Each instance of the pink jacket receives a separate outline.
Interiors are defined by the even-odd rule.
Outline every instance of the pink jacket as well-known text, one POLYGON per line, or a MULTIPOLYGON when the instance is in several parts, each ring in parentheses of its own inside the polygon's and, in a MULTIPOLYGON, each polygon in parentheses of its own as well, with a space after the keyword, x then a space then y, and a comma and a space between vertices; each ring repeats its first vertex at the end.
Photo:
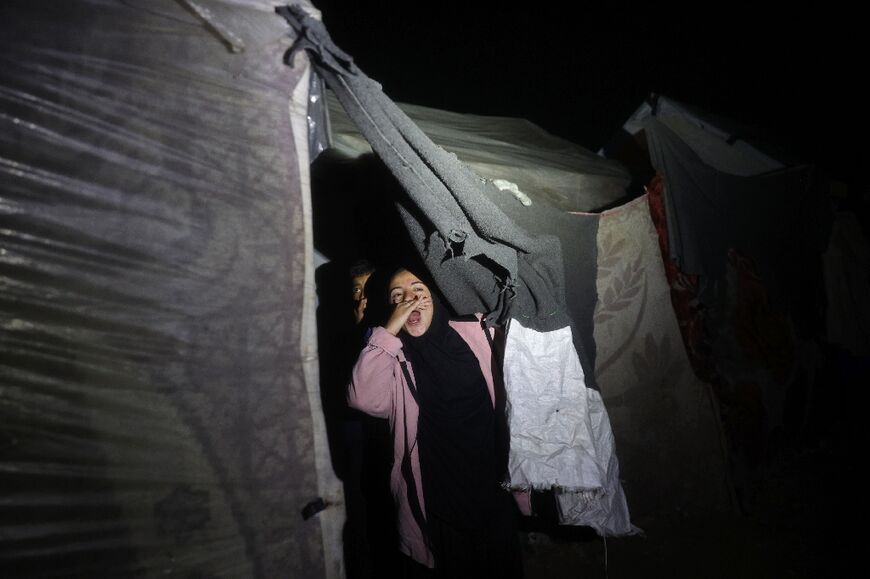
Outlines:
MULTIPOLYGON (((422 531, 414 520, 407 497, 407 485, 401 473, 401 463, 405 453, 405 427, 411 448, 411 466, 421 507, 425 510, 418 451, 416 440, 419 409, 406 383, 400 363, 405 361, 410 374, 414 380, 413 367, 404 357, 401 340, 380 326, 373 330, 368 343, 361 353, 353 369, 352 380, 348 390, 348 401, 351 406, 372 415, 389 419, 394 442, 394 462, 391 474, 391 490, 396 500, 398 511, 398 526, 400 550, 417 561, 429 567, 433 566, 432 554, 426 545, 422 531)), ((487 338, 478 322, 450 321, 451 327, 466 341, 478 360, 492 399, 494 400, 494 390, 491 363, 491 349, 487 338)))

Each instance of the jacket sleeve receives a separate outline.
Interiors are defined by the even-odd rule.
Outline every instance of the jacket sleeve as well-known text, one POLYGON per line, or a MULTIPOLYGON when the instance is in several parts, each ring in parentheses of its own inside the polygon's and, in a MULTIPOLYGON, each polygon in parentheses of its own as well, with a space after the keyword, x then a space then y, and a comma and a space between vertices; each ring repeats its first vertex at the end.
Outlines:
POLYGON ((401 340, 381 327, 375 327, 366 346, 359 355, 352 372, 351 382, 348 388, 348 404, 352 407, 377 417, 389 418, 393 411, 395 394, 400 378, 397 374, 399 355, 402 346, 401 340))

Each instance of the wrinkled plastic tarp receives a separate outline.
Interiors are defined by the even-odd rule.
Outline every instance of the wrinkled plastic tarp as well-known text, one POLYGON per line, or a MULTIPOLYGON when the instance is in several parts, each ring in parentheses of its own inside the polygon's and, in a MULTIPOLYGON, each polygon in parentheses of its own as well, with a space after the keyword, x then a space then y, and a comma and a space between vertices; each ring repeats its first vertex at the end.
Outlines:
POLYGON ((511 437, 509 464, 510 483, 513 488, 555 489, 561 524, 593 526, 600 534, 621 535, 633 532, 626 501, 619 478, 619 471, 609 419, 600 394, 586 387, 584 373, 574 348, 570 328, 542 333, 524 327, 516 320, 512 320, 505 349, 504 377, 508 400, 511 437))
POLYGON ((223 577, 336 576, 339 566, 324 549, 320 520, 303 521, 299 510, 323 492, 318 479, 314 412, 303 374, 302 302, 305 252, 300 163, 307 164, 291 126, 290 97, 307 67, 287 68, 282 59, 293 35, 268 1, 25 1, 3 2, 0 13, 0 341, 0 576, 144 576, 223 577))

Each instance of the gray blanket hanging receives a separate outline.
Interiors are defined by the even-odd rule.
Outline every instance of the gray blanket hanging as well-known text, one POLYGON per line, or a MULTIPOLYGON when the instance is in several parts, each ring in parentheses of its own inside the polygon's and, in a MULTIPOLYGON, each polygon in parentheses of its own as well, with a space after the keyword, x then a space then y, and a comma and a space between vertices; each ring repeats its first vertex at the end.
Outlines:
POLYGON ((366 76, 353 62, 352 58, 335 46, 321 22, 309 16, 297 5, 276 9, 299 33, 298 40, 287 56, 288 64, 297 50, 307 51, 317 72, 327 83, 374 150, 408 193, 407 203, 399 203, 399 211, 416 247, 440 289, 457 314, 485 313, 489 325, 504 323, 510 317, 521 319, 525 325, 539 331, 549 331, 567 326, 570 322, 565 303, 562 253, 559 238, 552 236, 533 236, 517 226, 485 193, 485 188, 495 186, 473 173, 454 156, 434 144, 383 92, 378 84, 366 76))

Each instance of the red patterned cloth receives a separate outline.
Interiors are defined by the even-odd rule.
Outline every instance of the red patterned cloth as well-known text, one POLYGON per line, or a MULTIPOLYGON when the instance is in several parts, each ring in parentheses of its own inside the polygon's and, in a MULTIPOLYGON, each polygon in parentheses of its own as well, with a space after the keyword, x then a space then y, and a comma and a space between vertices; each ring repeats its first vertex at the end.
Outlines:
POLYGON ((671 289, 671 299, 689 359, 696 375, 701 379, 716 385, 718 381, 709 343, 705 336, 704 328, 705 308, 697 298, 699 276, 682 272, 679 268, 669 257, 667 222, 663 195, 664 181, 660 175, 656 175, 646 187, 646 191, 652 220, 656 229, 667 280, 671 289))

